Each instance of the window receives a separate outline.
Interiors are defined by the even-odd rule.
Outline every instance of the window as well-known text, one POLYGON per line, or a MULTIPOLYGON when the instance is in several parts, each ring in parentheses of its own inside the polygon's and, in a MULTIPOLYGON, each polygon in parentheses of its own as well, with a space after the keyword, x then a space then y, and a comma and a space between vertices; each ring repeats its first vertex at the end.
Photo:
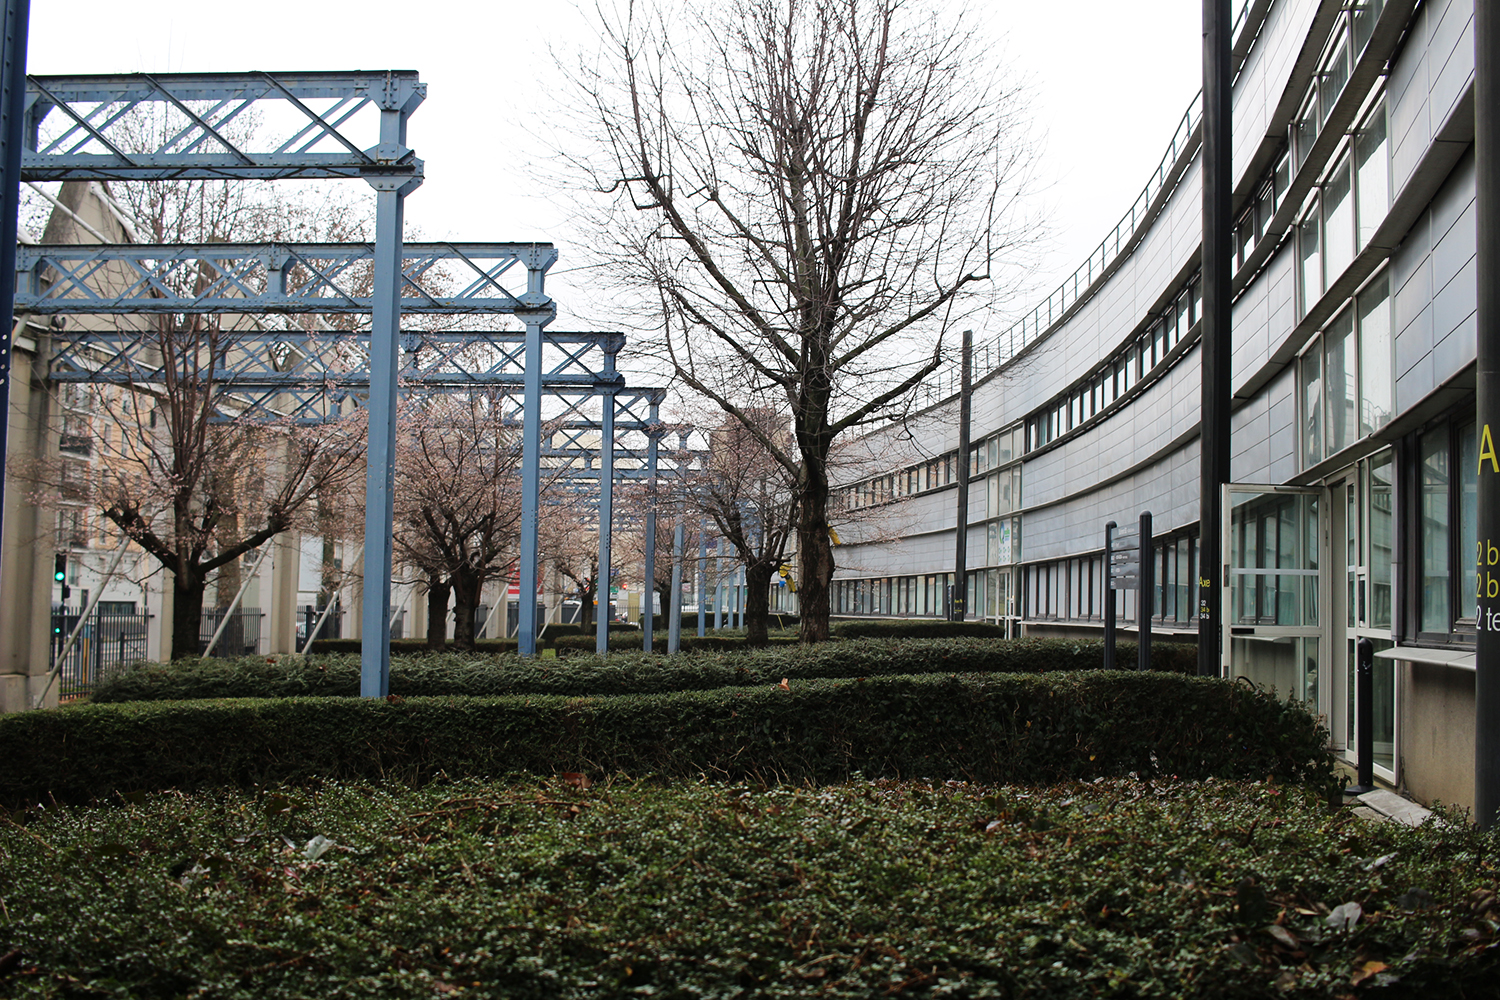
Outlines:
POLYGON ((1420 435, 1417 452, 1417 524, 1414 538, 1418 547, 1415 619, 1419 638, 1428 641, 1472 640, 1478 571, 1473 556, 1477 542, 1477 463, 1472 460, 1477 451, 1476 429, 1473 417, 1456 421, 1444 421, 1420 435))
POLYGON ((1354 260, 1356 236, 1350 160, 1345 158, 1339 161, 1323 187, 1323 227, 1322 240, 1324 279, 1324 287, 1332 283, 1354 260))
POLYGON ((1302 460, 1304 468, 1317 464, 1385 426, 1390 421, 1393 402, 1390 305, 1387 275, 1383 273, 1367 284, 1309 345, 1299 362, 1302 460))
POLYGON ((1357 296, 1358 310, 1360 365, 1359 372, 1360 394, 1361 435, 1366 436, 1384 427, 1392 417, 1394 392, 1391 329, 1391 306, 1388 293, 1388 277, 1384 273, 1357 296))
POLYGON ((1358 245, 1363 250, 1387 214, 1390 200, 1386 108, 1383 99, 1371 113, 1355 137, 1356 192, 1359 224, 1358 245))
POLYGON ((1320 248, 1320 229, 1318 204, 1315 199, 1298 229, 1298 240, 1302 296, 1301 311, 1304 316, 1323 294, 1323 272, 1320 248))
POLYGON ((1304 466, 1314 465, 1322 460, 1322 391, 1321 354, 1316 341, 1312 348, 1303 354, 1299 362, 1299 382, 1300 390, 1303 460, 1304 466))

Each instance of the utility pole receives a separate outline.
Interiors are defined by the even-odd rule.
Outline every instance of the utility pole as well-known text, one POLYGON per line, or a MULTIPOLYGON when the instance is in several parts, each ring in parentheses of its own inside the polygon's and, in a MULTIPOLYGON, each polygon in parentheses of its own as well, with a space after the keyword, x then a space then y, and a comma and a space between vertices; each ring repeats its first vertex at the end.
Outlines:
POLYGON ((1478 823, 1486 828, 1500 821, 1500 459, 1495 438, 1500 431, 1500 294, 1494 277, 1500 269, 1500 10, 1496 0, 1475 0, 1475 78, 1477 265, 1478 281, 1476 397, 1479 455, 1461 457, 1461 461, 1478 461, 1477 500, 1478 575, 1476 623, 1475 813, 1478 823))
POLYGON ((1223 556, 1221 535, 1222 487, 1229 479, 1230 436, 1231 286, 1231 195, 1232 191, 1231 50, 1232 19, 1229 0, 1203 0, 1203 201, 1201 358, 1200 523, 1198 671, 1201 676, 1216 676, 1220 673, 1223 556))
POLYGON ((972 330, 964 330, 962 336, 962 343, 958 459, 959 468, 956 518, 956 548, 953 592, 950 620, 965 621, 967 609, 967 544, 970 471, 971 406, 972 378, 971 364, 972 354, 972 330))
POLYGON ((0 192, 0 308, 4 317, 4 326, 0 333, 0 537, 3 537, 4 494, 9 424, 14 318, 15 265, 21 168, 22 133, 26 88, 26 65, 29 23, 29 0, 6 0, 3 29, 3 50, 0 54, 0 158, 4 171, 3 188, 0 192))

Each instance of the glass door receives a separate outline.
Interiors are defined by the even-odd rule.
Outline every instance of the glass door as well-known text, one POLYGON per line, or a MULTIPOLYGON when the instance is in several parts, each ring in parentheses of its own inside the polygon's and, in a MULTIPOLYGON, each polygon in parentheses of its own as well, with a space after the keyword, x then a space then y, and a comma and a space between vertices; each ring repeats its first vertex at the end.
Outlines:
MULTIPOLYGON (((1392 454, 1388 451, 1364 460, 1329 480, 1333 571, 1340 583, 1334 594, 1330 622, 1331 672, 1337 689, 1330 714, 1335 745, 1351 763, 1356 763, 1357 730, 1354 709, 1358 640, 1369 637, 1376 653, 1391 648, 1393 592, 1392 454)), ((1396 662, 1377 656, 1373 663, 1373 701, 1372 763, 1376 773, 1393 783, 1396 779, 1396 662)))
POLYGON ((1324 489, 1233 484, 1225 487, 1224 549, 1228 563, 1223 619, 1226 676, 1241 677, 1274 690, 1279 696, 1307 702, 1318 712, 1327 712, 1330 695, 1320 673, 1324 591, 1319 579, 1323 538, 1320 527, 1320 512, 1327 502, 1324 489))

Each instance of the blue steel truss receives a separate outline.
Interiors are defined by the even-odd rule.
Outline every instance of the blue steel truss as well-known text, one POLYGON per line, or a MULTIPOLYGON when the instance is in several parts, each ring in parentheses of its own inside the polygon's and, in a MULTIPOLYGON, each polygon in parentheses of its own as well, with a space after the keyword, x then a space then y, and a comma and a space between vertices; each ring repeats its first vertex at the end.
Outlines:
POLYGON ((276 179, 293 178, 421 178, 422 164, 404 142, 404 127, 394 141, 382 134, 380 114, 396 114, 403 123, 425 98, 426 87, 412 70, 373 72, 219 73, 145 75, 33 76, 26 78, 22 178, 33 181, 92 180, 166 180, 188 178, 276 179), (150 128, 142 128, 143 114, 150 114, 150 128), (255 129, 240 127, 256 118, 255 129))
MULTIPOLYGON (((268 244, 158 245, 42 245, 17 248, 15 310, 36 314, 121 314, 306 313, 341 314, 374 312, 378 253, 375 244, 268 244)), ((403 243, 397 283, 400 311, 405 314, 530 314, 529 321, 545 326, 555 315, 555 304, 544 293, 544 276, 558 256, 552 244, 484 243, 403 243)))
MULTIPOLYGON (((556 310, 543 285, 557 252, 550 244, 404 244, 401 239, 404 196, 422 182, 422 163, 406 145, 406 120, 426 96, 415 72, 376 73, 192 74, 28 78, 20 177, 31 181, 212 179, 363 178, 377 191, 375 244, 158 245, 22 247, 15 264, 17 312, 57 316, 371 314, 371 334, 363 336, 286 333, 248 337, 236 331, 222 357, 224 382, 245 416, 259 411, 297 419, 325 419, 351 398, 371 411, 366 516, 366 573, 380 584, 366 588, 361 693, 373 697, 387 693, 391 493, 397 388, 522 390, 514 415, 525 426, 520 581, 523 590, 536 587, 536 512, 542 461, 543 396, 564 401, 546 415, 563 440, 548 442, 548 473, 580 486, 592 478, 598 489, 601 567, 610 565, 611 498, 618 454, 628 478, 656 475, 661 390, 627 390, 613 365, 619 335, 543 335, 556 310), (400 333, 402 314, 510 314, 525 325, 525 334, 400 333), (252 111, 273 127, 253 134, 237 126, 252 111), (584 356, 596 346, 608 356, 603 371, 593 371, 584 356), (563 350, 564 360, 547 368, 543 348, 563 350), (616 439, 621 434, 646 436, 643 449, 616 439), (605 401, 597 419, 582 404, 594 397, 605 401), (598 452, 599 468, 580 456, 598 452)), ((140 333, 112 331, 64 338, 51 371, 55 380, 134 384, 161 381, 165 366, 140 333)), ((536 651, 530 615, 522 617, 521 651, 536 651)), ((607 623, 600 621, 599 650, 605 649, 607 623)))
MULTIPOLYGON (((221 332, 213 343, 163 346, 167 339, 153 331, 123 329, 87 330, 68 325, 54 335, 50 372, 52 381, 146 387, 166 382, 172 369, 214 379, 235 401, 234 415, 241 418, 262 413, 268 418, 318 423, 339 413, 342 400, 352 397, 358 405, 367 394, 371 381, 369 332, 248 329, 221 332), (189 345, 200 354, 196 359, 185 356, 189 345)), ((403 392, 482 391, 524 388, 522 357, 526 339, 525 331, 403 331, 397 376, 403 392)), ((542 390, 579 389, 605 392, 624 388, 624 377, 616 368, 616 358, 626 339, 616 332, 543 332, 542 390)), ((514 402, 511 415, 519 417, 520 402, 514 402)))

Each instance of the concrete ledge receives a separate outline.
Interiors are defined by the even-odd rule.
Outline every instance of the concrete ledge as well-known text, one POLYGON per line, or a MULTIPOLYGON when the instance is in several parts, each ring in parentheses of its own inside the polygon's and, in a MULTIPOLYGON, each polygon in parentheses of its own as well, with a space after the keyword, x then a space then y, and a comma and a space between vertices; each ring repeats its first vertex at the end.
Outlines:
POLYGON ((1413 827, 1418 826, 1433 815, 1431 811, 1422 806, 1386 789, 1377 789, 1357 796, 1360 805, 1354 807, 1355 815, 1378 822, 1393 822, 1413 827))

